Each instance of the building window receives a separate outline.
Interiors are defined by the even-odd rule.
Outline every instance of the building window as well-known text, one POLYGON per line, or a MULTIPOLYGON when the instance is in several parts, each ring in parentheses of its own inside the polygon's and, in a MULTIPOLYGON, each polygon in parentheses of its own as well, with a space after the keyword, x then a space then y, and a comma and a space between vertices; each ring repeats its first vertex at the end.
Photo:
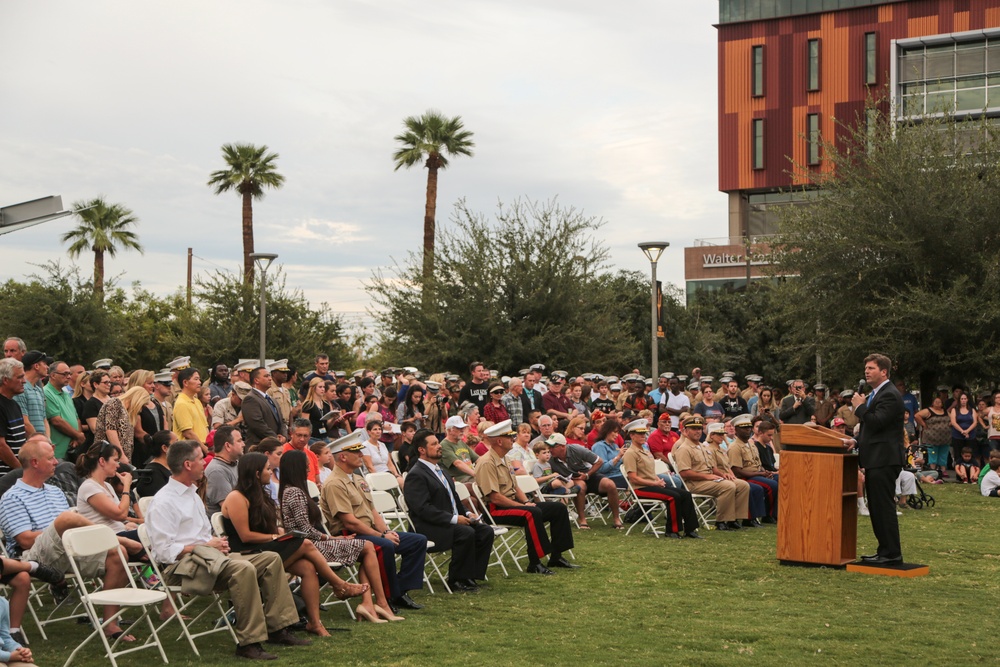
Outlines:
POLYGON ((764 119, 754 119, 752 122, 752 167, 756 170, 764 169, 764 119))
POLYGON ((809 165, 818 165, 820 161, 820 140, 821 142, 820 129, 819 114, 807 114, 807 136, 808 144, 807 148, 809 165))
POLYGON ((875 85, 877 82, 877 50, 876 33, 865 33, 865 85, 875 85))
POLYGON ((820 88, 820 39, 809 39, 807 45, 807 52, 808 56, 807 69, 807 90, 812 91, 818 91, 820 88))
POLYGON ((752 84, 752 97, 762 97, 764 94, 764 45, 752 46, 752 70, 751 74, 752 84))

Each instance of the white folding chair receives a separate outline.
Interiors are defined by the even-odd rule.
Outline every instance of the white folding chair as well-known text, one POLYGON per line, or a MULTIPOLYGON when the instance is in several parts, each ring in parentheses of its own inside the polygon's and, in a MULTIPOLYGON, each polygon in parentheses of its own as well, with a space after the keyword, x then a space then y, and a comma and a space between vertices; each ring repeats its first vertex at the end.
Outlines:
POLYGON ((392 473, 386 472, 374 472, 367 475, 366 480, 371 490, 386 491, 395 497, 401 494, 401 490, 399 486, 398 480, 392 473))
POLYGON ((321 495, 321 491, 319 486, 314 482, 310 480, 306 480, 307 490, 309 497, 318 503, 320 499, 321 495))
MULTIPOLYGON (((31 580, 27 604, 27 609, 35 623, 43 639, 48 639, 43 626, 40 622, 35 610, 35 605, 43 606, 44 604, 41 598, 41 592, 44 587, 35 580, 31 580)), ((0 533, 0 557, 9 558, 5 543, 5 539, 1 531, 0 533)), ((9 599, 14 589, 8 585, 0 584, 0 593, 4 593, 4 597, 9 599)), ((21 630, 23 636, 27 641, 28 637, 23 624, 21 630)))
POLYGON ((387 491, 383 490, 372 489, 371 493, 374 505, 383 517, 390 529, 407 530, 406 514, 398 509, 395 498, 387 491))
POLYGON ((235 645, 238 641, 219 594, 214 592, 208 597, 209 605, 189 621, 184 619, 183 612, 198 600, 198 596, 182 596, 181 585, 168 585, 161 568, 152 556, 152 545, 145 525, 141 524, 138 528, 139 539, 150 558, 149 562, 157 579, 156 588, 164 592, 175 610, 175 614, 160 625, 160 631, 176 620, 182 630, 177 639, 186 638, 196 656, 200 654, 193 639, 219 632, 229 632, 235 645), (211 624, 208 630, 192 633, 191 628, 207 616, 211 624), (214 609, 218 617, 211 614, 214 609))
POLYGON ((499 563, 506 576, 509 576, 507 570, 502 564, 503 552, 510 556, 512 562, 519 571, 523 571, 518 559, 527 558, 527 544, 523 529, 513 530, 509 527, 498 525, 488 511, 489 504, 479 485, 473 482, 473 492, 483 508, 483 517, 494 529, 496 539, 494 541, 494 550, 497 554, 499 563), (507 528, 507 532, 501 533, 496 531, 501 527, 507 528))
POLYGON ((530 475, 518 475, 514 477, 519 488, 527 497, 536 499, 542 501, 555 501, 565 503, 570 513, 570 517, 576 527, 581 528, 573 508, 568 502, 576 496, 568 494, 546 493, 542 492, 540 486, 535 478, 530 475))
POLYGON ((716 511, 716 499, 712 496, 691 492, 682 476, 677 470, 677 466, 673 452, 669 452, 668 457, 670 465, 680 478, 685 489, 691 493, 697 515, 702 526, 710 530, 712 526, 709 522, 709 517, 715 515, 716 511))
MULTIPOLYGON (((449 594, 453 593, 447 581, 447 578, 441 573, 441 568, 447 566, 451 559, 451 551, 431 551, 434 546, 434 541, 428 540, 427 546, 428 546, 425 558, 425 567, 430 566, 442 583, 449 594)), ((413 532, 418 532, 409 514, 408 508, 404 497, 400 495, 397 500, 400 511, 405 515, 409 530, 413 532)), ((425 570, 424 579, 427 584, 430 593, 434 593, 429 577, 425 570)))
POLYGON ((79 588, 80 598, 94 631, 73 650, 65 663, 66 667, 73 664, 76 655, 92 638, 99 637, 104 645, 105 651, 113 667, 117 667, 116 657, 149 648, 157 648, 164 663, 169 662, 149 613, 167 598, 164 592, 139 588, 132 577, 126 559, 119 546, 117 536, 108 526, 94 525, 66 530, 62 537, 64 548, 69 560, 73 576, 79 588), (115 550, 127 575, 128 585, 122 588, 93 590, 87 590, 87 581, 81 573, 77 561, 79 557, 95 556, 106 553, 111 550, 115 550), (149 626, 150 634, 142 643, 126 644, 127 648, 115 651, 125 634, 111 642, 104 631, 109 624, 117 622, 124 610, 130 608, 140 608, 142 615, 132 623, 130 630, 135 630, 143 620, 149 626), (95 607, 113 605, 121 607, 109 620, 102 621, 95 607))
POLYGON ((656 458, 654 461, 654 471, 656 475, 666 474, 670 474, 671 470, 669 465, 661 459, 656 458))
MULTIPOLYGON (((622 476, 626 481, 630 502, 639 507, 644 524, 641 532, 651 532, 658 539, 664 531, 657 528, 656 522, 665 517, 667 507, 665 501, 649 498, 639 498, 634 487, 629 479, 624 464, 619 467, 622 476)), ((627 528, 626 536, 640 523, 637 521, 627 528)))
MULTIPOLYGON (((488 563, 488 567, 493 566, 499 566, 503 572, 505 577, 510 576, 502 561, 502 554, 499 549, 497 542, 508 539, 509 528, 495 524, 483 508, 482 513, 484 519, 494 532, 494 537, 493 556, 495 559, 488 563)), ((458 483, 455 485, 459 500, 463 504, 471 499, 471 495, 467 486, 463 483, 458 483)), ((484 508, 485 504, 480 506, 484 508)))

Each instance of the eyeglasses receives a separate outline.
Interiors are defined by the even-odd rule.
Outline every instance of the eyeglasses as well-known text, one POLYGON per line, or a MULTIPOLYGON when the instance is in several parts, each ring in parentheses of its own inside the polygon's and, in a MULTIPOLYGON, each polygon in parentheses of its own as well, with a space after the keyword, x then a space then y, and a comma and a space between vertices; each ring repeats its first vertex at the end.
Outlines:
POLYGON ((71 371, 66 371, 64 372, 51 372, 50 375, 63 376, 69 376, 72 374, 71 371))

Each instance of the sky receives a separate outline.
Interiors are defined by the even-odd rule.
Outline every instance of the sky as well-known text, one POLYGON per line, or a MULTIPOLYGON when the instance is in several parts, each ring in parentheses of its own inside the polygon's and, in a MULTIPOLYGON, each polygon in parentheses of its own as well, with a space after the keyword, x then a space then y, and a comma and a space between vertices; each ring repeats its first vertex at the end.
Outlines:
MULTIPOLYGON (((439 178, 437 222, 444 227, 458 199, 485 213, 517 198, 557 199, 605 222, 599 233, 607 244, 613 269, 650 270, 636 243, 652 240, 671 242, 657 268, 660 279, 683 287, 683 249, 695 239, 726 236, 726 196, 717 191, 717 1, 636 0, 620 3, 592 0, 262 0, 76 1, 0 2, 0 206, 51 195, 61 195, 65 206, 101 195, 134 211, 145 253, 123 252, 107 261, 107 273, 128 288, 133 281, 162 296, 185 286, 187 247, 193 248, 195 275, 242 267, 241 206, 237 193, 217 195, 206 185, 210 172, 225 167, 219 147, 232 141, 264 144, 280 155, 276 165, 287 183, 254 203, 256 251, 277 253, 290 287, 299 288, 312 303, 326 302, 350 324, 366 322, 369 300, 363 287, 374 271, 421 249, 426 169, 395 169, 391 158, 403 118, 433 109, 462 119, 475 140, 475 157, 456 157, 439 178)), ((70 265, 60 236, 74 227, 73 217, 0 236, 0 279, 22 279, 51 259, 70 265)), ((84 274, 92 273, 92 254, 76 260, 84 274)))

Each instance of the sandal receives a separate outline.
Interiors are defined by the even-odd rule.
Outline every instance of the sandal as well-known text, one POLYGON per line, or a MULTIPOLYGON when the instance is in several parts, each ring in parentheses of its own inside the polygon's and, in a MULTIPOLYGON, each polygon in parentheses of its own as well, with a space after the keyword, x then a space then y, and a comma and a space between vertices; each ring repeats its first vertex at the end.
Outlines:
POLYGON ((369 584, 351 584, 345 582, 343 585, 334 589, 335 595, 338 600, 343 600, 364 595, 369 589, 369 584))
POLYGON ((581 523, 583 524, 579 524, 578 528, 581 530, 589 530, 592 528, 586 523, 581 523))
POLYGON ((119 630, 107 635, 107 638, 112 641, 117 641, 120 637, 122 642, 130 643, 136 641, 135 637, 129 634, 126 634, 124 630, 119 630))
POLYGON ((622 523, 618 523, 613 526, 615 530, 624 530, 625 528, 624 524, 622 523))

